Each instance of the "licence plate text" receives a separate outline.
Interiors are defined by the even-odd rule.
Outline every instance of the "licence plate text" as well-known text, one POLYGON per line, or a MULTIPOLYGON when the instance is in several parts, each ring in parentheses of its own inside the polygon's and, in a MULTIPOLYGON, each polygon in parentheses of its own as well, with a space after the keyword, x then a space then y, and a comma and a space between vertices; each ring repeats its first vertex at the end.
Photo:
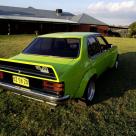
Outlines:
POLYGON ((13 83, 24 86, 29 87, 29 79, 22 77, 13 75, 12 78, 13 76, 13 83))

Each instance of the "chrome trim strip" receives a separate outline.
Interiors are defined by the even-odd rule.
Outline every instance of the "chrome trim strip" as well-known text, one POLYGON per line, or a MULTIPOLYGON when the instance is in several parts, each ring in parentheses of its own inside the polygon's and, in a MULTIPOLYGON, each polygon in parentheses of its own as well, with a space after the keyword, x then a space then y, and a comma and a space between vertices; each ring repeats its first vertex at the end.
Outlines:
POLYGON ((58 97, 54 95, 50 95, 46 93, 42 93, 35 90, 31 90, 31 89, 24 88, 17 86, 6 83, 0 82, 0 87, 5 88, 3 89, 8 89, 14 92, 15 93, 17 93, 21 95, 25 95, 29 97, 31 97, 35 99, 43 100, 44 101, 49 101, 47 102, 58 104, 69 99, 71 97, 68 95, 60 97, 58 97))

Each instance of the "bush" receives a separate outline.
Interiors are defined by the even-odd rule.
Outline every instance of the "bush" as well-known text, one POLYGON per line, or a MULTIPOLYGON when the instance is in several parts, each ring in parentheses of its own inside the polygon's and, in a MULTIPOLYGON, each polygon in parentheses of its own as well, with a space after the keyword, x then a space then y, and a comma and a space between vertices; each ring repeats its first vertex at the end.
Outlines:
POLYGON ((130 31, 130 37, 136 37, 136 22, 132 23, 129 27, 130 31))

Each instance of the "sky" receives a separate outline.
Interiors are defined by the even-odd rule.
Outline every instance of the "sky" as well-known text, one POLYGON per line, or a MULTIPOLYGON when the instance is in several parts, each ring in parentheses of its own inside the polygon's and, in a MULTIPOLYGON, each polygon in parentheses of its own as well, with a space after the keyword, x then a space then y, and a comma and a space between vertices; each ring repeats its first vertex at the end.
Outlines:
POLYGON ((45 0, 0 0, 0 5, 5 6, 27 7, 31 7, 30 6, 35 8, 40 9, 54 10, 58 8, 60 8, 64 10, 65 11, 71 12, 77 14, 86 13, 110 25, 128 25, 135 21, 136 21, 136 0, 47 0, 49 1, 45 0))

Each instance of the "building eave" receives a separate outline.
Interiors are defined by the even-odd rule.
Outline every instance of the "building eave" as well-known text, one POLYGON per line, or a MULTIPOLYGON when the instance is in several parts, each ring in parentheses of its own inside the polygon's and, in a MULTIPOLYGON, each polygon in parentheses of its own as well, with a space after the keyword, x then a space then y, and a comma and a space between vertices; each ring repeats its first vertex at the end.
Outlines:
POLYGON ((76 24, 78 23, 76 22, 64 19, 58 19, 50 18, 46 18, 32 17, 18 16, 8 16, 0 15, 0 19, 7 20, 16 20, 25 21, 29 21, 44 22, 48 22, 61 23, 76 24))

